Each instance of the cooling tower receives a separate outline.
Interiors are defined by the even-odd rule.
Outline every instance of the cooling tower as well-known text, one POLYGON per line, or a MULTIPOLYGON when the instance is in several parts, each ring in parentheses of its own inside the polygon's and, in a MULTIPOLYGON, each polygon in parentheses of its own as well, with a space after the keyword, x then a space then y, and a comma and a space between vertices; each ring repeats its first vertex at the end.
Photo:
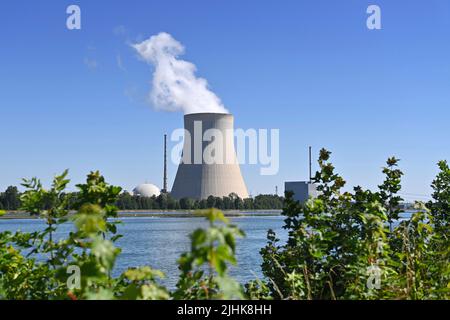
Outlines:
POLYGON ((233 133, 234 125, 234 119, 231 114, 213 113, 196 113, 184 115, 184 121, 185 133, 182 160, 178 168, 171 194, 174 198, 179 199, 186 197, 196 199, 205 199, 210 195, 218 197, 228 196, 231 193, 235 193, 241 198, 248 198, 248 192, 237 161, 234 145, 234 137, 233 133), (215 160, 210 157, 206 155, 211 155, 215 160))

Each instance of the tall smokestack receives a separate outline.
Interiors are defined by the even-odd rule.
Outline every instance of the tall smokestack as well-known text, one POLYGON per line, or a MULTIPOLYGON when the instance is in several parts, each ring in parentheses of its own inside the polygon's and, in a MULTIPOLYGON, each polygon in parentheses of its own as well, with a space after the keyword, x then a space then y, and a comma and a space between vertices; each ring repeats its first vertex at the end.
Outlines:
POLYGON ((164 163, 163 182, 163 188, 161 191, 162 193, 166 193, 168 192, 167 185, 167 134, 164 134, 164 163))
POLYGON ((248 198, 248 192, 237 161, 234 145, 234 119, 231 114, 215 113, 193 113, 184 116, 185 136, 183 150, 183 159, 178 168, 171 194, 174 198, 178 199, 186 197, 196 199, 205 199, 209 196, 223 197, 233 193, 237 194, 241 198, 248 198), (213 145, 217 145, 216 142, 221 142, 222 150, 214 152, 222 153, 224 161, 221 163, 206 161, 203 155, 209 152, 213 145), (203 137, 208 135, 211 129, 215 129, 214 132, 220 133, 220 137, 214 136, 208 141, 203 141, 203 137))

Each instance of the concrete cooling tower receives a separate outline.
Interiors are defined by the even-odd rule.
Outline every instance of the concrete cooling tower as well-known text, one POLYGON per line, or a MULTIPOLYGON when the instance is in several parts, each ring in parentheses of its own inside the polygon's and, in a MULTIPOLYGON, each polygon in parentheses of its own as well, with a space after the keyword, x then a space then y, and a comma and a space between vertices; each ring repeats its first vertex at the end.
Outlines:
POLYGON ((234 137, 233 133, 234 125, 234 119, 231 114, 213 113, 196 113, 184 115, 185 135, 183 149, 183 155, 182 160, 179 166, 171 193, 174 198, 179 199, 186 197, 196 199, 205 199, 210 195, 218 197, 228 196, 231 193, 235 193, 241 198, 248 198, 248 192, 237 161, 234 145, 234 137), (223 159, 223 161, 211 161, 211 158, 204 157, 203 154, 210 154, 219 159, 223 159), (224 147, 219 150, 213 147, 221 145, 224 147))

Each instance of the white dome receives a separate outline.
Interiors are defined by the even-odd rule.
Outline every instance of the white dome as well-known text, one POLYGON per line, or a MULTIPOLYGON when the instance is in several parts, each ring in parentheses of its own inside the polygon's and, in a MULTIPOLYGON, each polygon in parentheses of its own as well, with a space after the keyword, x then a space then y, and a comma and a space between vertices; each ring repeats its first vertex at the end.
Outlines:
POLYGON ((137 186, 137 187, 133 189, 133 193, 135 196, 150 197, 155 196, 159 196, 160 194, 160 189, 156 186, 152 184, 141 184, 137 186))

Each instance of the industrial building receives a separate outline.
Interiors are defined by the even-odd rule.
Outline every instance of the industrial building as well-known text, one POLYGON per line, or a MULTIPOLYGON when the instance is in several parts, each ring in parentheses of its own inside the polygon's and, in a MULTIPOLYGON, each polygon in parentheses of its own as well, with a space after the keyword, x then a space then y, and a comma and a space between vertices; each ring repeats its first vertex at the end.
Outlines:
POLYGON ((171 193, 174 198, 179 199, 184 198, 205 199, 210 196, 223 197, 233 193, 237 194, 240 198, 248 198, 249 196, 236 156, 234 144, 234 139, 227 138, 230 131, 233 132, 234 126, 234 120, 233 115, 220 113, 196 113, 184 115, 184 122, 185 131, 190 137, 185 136, 183 148, 183 158, 178 168, 171 193), (224 161, 224 163, 206 163, 203 155, 206 149, 213 141, 203 141, 203 135, 210 129, 214 129, 218 130, 223 138, 223 154, 225 158, 232 161, 224 161), (195 155, 199 153, 201 151, 201 159, 194 159, 195 155))
POLYGON ((312 149, 310 145, 309 150, 309 181, 297 181, 285 182, 285 192, 293 192, 293 199, 302 203, 306 202, 310 198, 316 198, 319 194, 317 190, 317 185, 312 182, 312 149))
POLYGON ((306 181, 295 181, 293 182, 285 182, 285 192, 289 192, 287 191, 293 192, 293 199, 302 203, 303 203, 311 197, 312 198, 316 198, 318 195, 318 193, 316 185, 310 182, 306 181))

